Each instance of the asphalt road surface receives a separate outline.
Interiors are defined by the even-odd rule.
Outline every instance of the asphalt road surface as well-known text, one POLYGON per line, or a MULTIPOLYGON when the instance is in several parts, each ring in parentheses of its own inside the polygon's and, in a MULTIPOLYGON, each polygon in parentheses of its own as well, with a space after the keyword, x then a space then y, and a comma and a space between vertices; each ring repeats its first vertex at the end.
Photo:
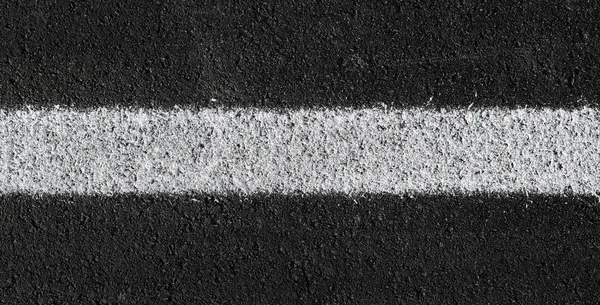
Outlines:
POLYGON ((509 1, 369 1, 347 0, 319 1, 202 1, 180 0, 154 1, 28 1, 3 1, 0 6, 0 101, 6 107, 17 107, 24 104, 60 104, 92 108, 102 105, 123 105, 145 107, 167 107, 177 104, 203 107, 212 105, 277 107, 332 106, 371 106, 383 103, 400 107, 415 106, 459 106, 463 105, 516 107, 520 105, 561 107, 574 107, 597 102, 600 70, 600 26, 597 21, 600 4, 594 1, 530 1, 520 4, 509 1))
MULTIPOLYGON (((600 204, 592 183, 582 194, 573 189, 548 194, 481 192, 468 195, 407 193, 255 194, 168 193, 58 194, 7 191, 7 186, 20 185, 6 160, 24 160, 13 153, 28 150, 19 140, 29 136, 36 141, 70 135, 68 131, 53 133, 30 126, 0 149, 0 177, 5 177, 0 194, 0 302, 10 304, 250 303, 397 304, 466 304, 495 303, 594 304, 600 297, 600 204)), ((482 109, 487 107, 577 110, 584 106, 597 108, 600 84, 600 4, 590 1, 532 1, 527 3, 452 1, 133 1, 3 1, 0 5, 0 107, 3 111, 0 132, 12 131, 4 116, 31 109, 54 109, 56 105, 83 112, 105 107, 125 109, 220 108, 230 111, 245 108, 269 109, 281 114, 294 109, 366 108, 389 109, 482 109)), ((572 124, 578 130, 569 136, 589 136, 589 142, 574 143, 594 151, 598 143, 592 129, 572 124)), ((36 151, 27 157, 36 160, 48 156, 36 151)), ((36 170, 15 162, 17 171, 36 170)), ((56 175, 57 181, 70 181, 67 173, 56 175)), ((34 186, 53 181, 32 179, 34 186)), ((581 157, 578 165, 595 159, 581 157)), ((53 162, 61 163, 60 153, 53 162)))

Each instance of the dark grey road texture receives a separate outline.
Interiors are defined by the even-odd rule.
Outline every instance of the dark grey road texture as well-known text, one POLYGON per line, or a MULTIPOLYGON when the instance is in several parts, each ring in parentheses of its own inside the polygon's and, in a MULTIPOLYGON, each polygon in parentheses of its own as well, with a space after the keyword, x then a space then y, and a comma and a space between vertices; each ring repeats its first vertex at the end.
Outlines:
POLYGON ((213 197, 205 195, 191 196, 40 197, 11 195, 0 198, 0 299, 8 304, 104 304, 150 303, 207 304, 472 304, 592 304, 600 298, 600 212, 597 198, 578 197, 574 198, 528 196, 427 197, 405 198, 396 196, 368 195, 349 198, 342 196, 293 196, 213 197))
MULTIPOLYGON (((112 197, 25 196, 16 194, 0 196, 0 304, 202 303, 472 304, 479 303, 596 303, 600 296, 600 208, 596 197, 495 196, 407 198, 370 194, 348 198, 342 195, 312 196, 167 196, 120 195, 112 197)), ((5 109, 60 104, 83 108, 106 106, 169 107, 174 105, 283 107, 340 106, 358 107, 385 104, 396 107, 541 106, 568 108, 597 103, 600 84, 600 3, 595 1, 529 1, 525 4, 494 0, 482 5, 475 1, 141 1, 8 1, 0 1, 0 106, 5 109)))
POLYGON ((369 106, 384 103, 397 106, 447 106, 476 105, 573 107, 597 103, 600 71, 600 2, 594 1, 493 1, 368 1, 346 0, 318 1, 303 0, 287 1, 198 1, 194 0, 70 1, 27 0, 0 2, 0 101, 3 107, 15 107, 25 104, 60 104, 88 107, 113 104, 149 107, 168 106, 172 104, 281 107, 328 106, 369 106))

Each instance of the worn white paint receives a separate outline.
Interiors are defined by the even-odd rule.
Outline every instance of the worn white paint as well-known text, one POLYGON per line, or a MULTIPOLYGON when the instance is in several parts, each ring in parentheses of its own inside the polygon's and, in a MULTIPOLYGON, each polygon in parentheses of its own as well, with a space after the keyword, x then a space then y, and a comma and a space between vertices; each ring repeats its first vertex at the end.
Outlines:
POLYGON ((398 194, 425 193, 429 194, 452 193, 506 192, 595 194, 600 191, 600 110, 587 108, 574 110, 530 109, 459 109, 438 111, 422 109, 315 109, 270 111, 251 108, 186 110, 114 109, 76 110, 55 108, 32 110, 0 110, 0 193, 96 194, 135 193, 177 193, 196 192, 222 194, 234 192, 247 194, 260 193, 387 193, 398 194))

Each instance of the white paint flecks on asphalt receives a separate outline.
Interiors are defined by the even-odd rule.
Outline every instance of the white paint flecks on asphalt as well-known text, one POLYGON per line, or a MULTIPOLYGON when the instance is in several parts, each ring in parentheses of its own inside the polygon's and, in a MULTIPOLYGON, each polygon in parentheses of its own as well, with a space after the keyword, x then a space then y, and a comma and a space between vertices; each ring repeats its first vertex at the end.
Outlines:
POLYGON ((177 108, 170 110, 135 109, 107 109, 81 110, 53 108, 38 110, 0 110, 0 193, 97 194, 133 193, 183 193, 192 192, 225 194, 233 192, 248 194, 261 193, 357 193, 426 194, 495 192, 500 193, 521 192, 551 194, 594 194, 600 191, 600 111, 588 108, 571 110, 537 109, 457 109, 443 110, 409 109, 309 109, 275 111, 250 108, 193 110, 177 108))

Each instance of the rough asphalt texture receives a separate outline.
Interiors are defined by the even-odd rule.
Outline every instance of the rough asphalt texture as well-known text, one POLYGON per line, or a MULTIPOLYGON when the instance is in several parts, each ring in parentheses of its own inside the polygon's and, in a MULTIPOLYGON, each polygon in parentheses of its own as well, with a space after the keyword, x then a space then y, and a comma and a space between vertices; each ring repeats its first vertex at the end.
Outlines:
POLYGON ((576 197, 572 198, 527 196, 435 197, 405 198, 385 195, 345 196, 283 196, 229 197, 189 196, 43 197, 13 195, 0 197, 0 295, 0 299, 10 304, 38 303, 43 304, 123 304, 127 303, 226 304, 489 304, 576 304, 595 303, 600 297, 600 211, 597 198, 576 197))
MULTIPOLYGON (((112 197, 46 197, 7 195, 0 198, 0 301, 7 303, 194 303, 425 303, 595 303, 600 297, 600 213, 595 197, 435 197, 407 199, 392 196, 260 197, 141 197, 132 195, 112 197)), ((373 106, 382 103, 395 107, 418 106, 543 106, 571 108, 587 104, 597 106, 600 84, 600 1, 528 1, 525 5, 506 1, 307 1, 115 1, 23 1, 0 1, 0 106, 4 109, 60 104, 83 108, 106 106, 167 107, 177 104, 194 106, 257 106, 297 108, 312 106, 373 106)))
POLYGON ((301 107, 315 105, 369 106, 384 103, 397 106, 501 105, 514 107, 520 105, 570 107, 597 103, 600 84, 600 1, 530 1, 520 4, 510 1, 369 1, 349 0, 253 1, 139 0, 75 1, 25 0, 0 2, 0 103, 5 107, 17 107, 24 104, 60 104, 88 107, 113 104, 152 107, 176 104, 207 105, 252 105, 278 107, 301 107))

